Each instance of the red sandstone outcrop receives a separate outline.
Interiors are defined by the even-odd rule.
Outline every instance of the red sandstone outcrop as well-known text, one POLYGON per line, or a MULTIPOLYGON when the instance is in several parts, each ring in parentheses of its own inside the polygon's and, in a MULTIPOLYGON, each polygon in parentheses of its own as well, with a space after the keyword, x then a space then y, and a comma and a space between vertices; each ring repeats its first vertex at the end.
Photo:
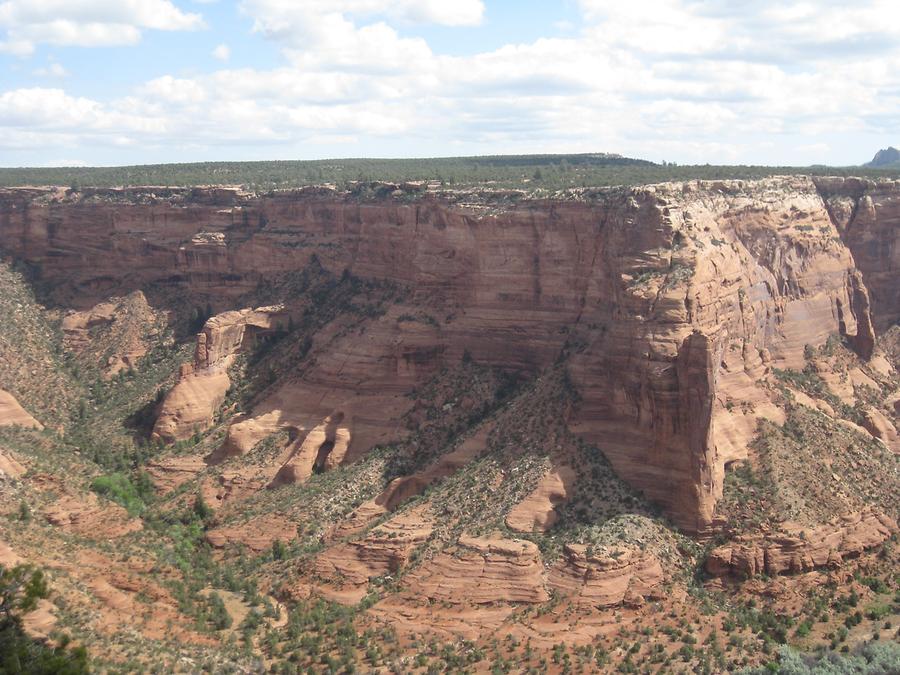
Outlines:
MULTIPOLYGON (((420 323, 399 321, 405 310, 396 306, 384 316, 367 323, 364 334, 343 330, 339 320, 319 333, 316 341, 328 344, 328 350, 314 350, 314 366, 304 371, 302 378, 287 378, 268 391, 266 398, 255 406, 248 417, 231 426, 217 456, 228 457, 245 454, 257 443, 276 431, 287 430, 302 444, 309 433, 333 427, 335 438, 326 436, 330 449, 323 451, 324 469, 357 459, 375 445, 396 441, 407 433, 400 421, 410 404, 407 394, 440 366, 444 349, 435 346, 438 338, 433 326, 423 330, 420 323), (335 428, 333 420, 341 420, 335 428)), ((286 467, 278 482, 303 480, 308 471, 309 457, 300 454, 295 460, 307 468, 295 472, 294 463, 286 467)))
POLYGON ((537 545, 529 541, 494 538, 478 538, 464 535, 459 538, 457 551, 441 553, 409 574, 407 578, 410 590, 427 598, 456 604, 468 602, 479 604, 498 602, 523 603, 540 603, 549 600, 549 595, 544 587, 543 566, 537 545))
POLYGON ((0 448, 0 479, 7 477, 15 479, 22 477, 26 472, 26 468, 9 453, 0 448))
POLYGON ((814 181, 829 210, 842 238, 853 254, 856 265, 862 273, 872 298, 874 323, 882 332, 900 320, 900 287, 897 283, 900 267, 900 181, 877 181, 869 179, 816 177, 814 181))
POLYGON ((86 493, 82 498, 66 494, 44 510, 44 516, 50 524, 84 536, 101 539, 114 539, 142 529, 144 523, 139 519, 130 517, 125 509, 113 503, 103 503, 92 493, 86 493))
MULTIPOLYGON (((880 327, 898 318, 895 254, 900 185, 889 182, 836 183, 797 176, 751 181, 704 181, 572 194, 564 200, 490 204, 490 196, 455 204, 452 197, 428 195, 411 202, 386 198, 367 202, 322 189, 275 193, 257 199, 234 191, 105 192, 53 205, 33 190, 0 190, 0 234, 13 254, 42 265, 59 299, 77 304, 161 282, 225 303, 253 289, 270 275, 304 268, 313 257, 333 273, 385 280, 414 287, 409 303, 367 323, 364 335, 334 332, 307 371, 278 385, 251 413, 248 421, 274 416, 278 422, 258 430, 295 429, 299 439, 341 412, 349 438, 345 461, 353 461, 374 445, 397 439, 408 400, 403 396, 442 365, 459 361, 465 351, 482 363, 534 373, 554 362, 566 344, 578 346, 569 359, 571 377, 582 396, 572 429, 605 450, 617 473, 665 507, 676 523, 689 531, 708 531, 722 487, 725 463, 746 457, 746 443, 759 417, 774 414, 767 392, 758 384, 769 369, 802 365, 804 345, 819 346, 833 333, 843 334, 866 359, 874 341, 870 305, 880 327), (428 325, 399 319, 429 309, 434 316, 428 325)), ((174 389, 155 433, 163 439, 184 438, 208 423, 228 384, 223 378, 174 389)), ((244 446, 262 439, 249 433, 244 446)))
POLYGON ((274 541, 279 540, 286 543, 297 536, 297 523, 286 517, 277 513, 273 513, 257 517, 239 525, 214 528, 207 533, 206 538, 211 546, 221 549, 228 545, 239 544, 245 546, 255 552, 260 552, 271 548, 274 541))
POLYGON ((631 549, 618 550, 607 554, 592 554, 586 546, 579 544, 566 544, 563 558, 550 570, 549 585, 577 603, 601 607, 613 606, 625 603, 633 606, 643 604, 645 599, 661 597, 661 586, 666 579, 660 561, 653 554, 631 549))
POLYGON ((565 502, 571 491, 576 479, 576 474, 572 467, 562 466, 557 469, 552 470, 543 476, 533 492, 511 509, 506 519, 507 526, 514 531, 523 533, 540 532, 545 532, 559 519, 555 509, 565 502))
POLYGON ((895 453, 900 454, 900 435, 894 425, 884 414, 877 410, 870 408, 865 413, 863 420, 863 427, 875 438, 882 441, 886 445, 895 453))
POLYGON ((150 340, 155 338, 164 319, 152 309, 141 291, 135 291, 125 298, 113 298, 84 311, 71 311, 63 317, 62 326, 65 348, 77 354, 86 354, 98 359, 102 357, 106 360, 99 364, 106 376, 113 376, 124 370, 137 367, 139 360, 148 353, 150 340), (98 340, 98 333, 107 334, 98 340))
POLYGON ((282 307, 265 307, 254 310, 229 311, 210 318, 198 336, 193 364, 183 366, 176 384, 163 400, 152 434, 152 438, 169 442, 187 439, 195 433, 204 431, 212 425, 216 412, 223 402, 231 383, 228 370, 238 352, 251 346, 257 338, 273 331, 285 317, 282 307))
POLYGON ((340 426, 344 418, 343 414, 339 413, 328 418, 305 434, 301 441, 295 443, 286 462, 281 466, 271 483, 271 487, 305 482, 315 470, 323 470, 338 465, 346 454, 350 439, 350 432, 344 427, 340 426))
POLYGON ((336 540, 352 536, 365 529, 370 523, 387 513, 392 512, 410 498, 420 495, 432 484, 455 473, 485 450, 488 437, 493 428, 493 423, 485 423, 456 449, 440 457, 425 469, 408 476, 399 477, 390 482, 383 492, 376 497, 363 503, 346 518, 336 525, 330 533, 328 538, 336 540))
POLYGON ((190 365, 182 367, 177 384, 167 394, 162 404, 159 415, 153 429, 152 439, 173 442, 189 438, 195 433, 204 431, 213 424, 215 413, 224 401, 230 382, 226 362, 218 366, 198 372, 190 365))
POLYGON ((0 426, 19 426, 30 428, 42 429, 44 427, 26 411, 18 402, 12 394, 0 389, 0 426))
POLYGON ((146 471, 151 477, 156 488, 161 494, 166 495, 194 478, 208 466, 200 456, 175 456, 149 462, 146 467, 146 471))
POLYGON ((431 465, 424 470, 411 475, 398 478, 393 480, 381 495, 375 499, 375 503, 382 506, 388 511, 392 511, 405 501, 422 493, 429 486, 439 480, 455 473, 485 450, 488 437, 494 426, 489 423, 480 427, 477 432, 464 441, 457 449, 440 457, 431 465))
POLYGON ((38 639, 48 639, 57 627, 58 621, 56 614, 57 608, 50 600, 44 599, 39 599, 34 610, 24 615, 22 619, 22 626, 24 630, 30 637, 38 639))
POLYGON ((808 527, 788 523, 784 524, 782 532, 769 535, 751 535, 738 537, 733 541, 712 551, 706 561, 706 569, 715 576, 733 575, 747 577, 763 573, 770 575, 804 572, 820 568, 839 566, 846 559, 857 557, 865 551, 880 545, 898 530, 897 523, 885 515, 871 512, 863 512, 846 515, 824 525, 808 527))
POLYGON ((365 586, 373 578, 398 572, 409 560, 411 553, 428 539, 433 529, 433 517, 428 513, 430 505, 424 504, 390 519, 372 530, 362 539, 330 547, 317 557, 315 564, 315 574, 325 580, 345 583, 354 586, 365 586))

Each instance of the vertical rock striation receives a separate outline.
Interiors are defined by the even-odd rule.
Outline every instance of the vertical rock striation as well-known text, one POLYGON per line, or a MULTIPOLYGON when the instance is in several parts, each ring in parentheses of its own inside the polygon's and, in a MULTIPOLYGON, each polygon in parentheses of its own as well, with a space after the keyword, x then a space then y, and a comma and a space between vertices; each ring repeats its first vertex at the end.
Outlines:
MULTIPOLYGON (((364 333, 335 333, 305 371, 281 384, 230 432, 225 455, 240 454, 278 427, 299 430, 296 459, 279 481, 302 480, 322 445, 304 437, 318 428, 324 442, 341 444, 341 461, 351 461, 400 432, 400 417, 408 404, 403 395, 444 364, 458 362, 466 352, 479 362, 534 374, 562 359, 582 397, 568 424, 605 453, 621 476, 663 506, 679 526, 696 533, 711 529, 727 463, 743 458, 760 416, 778 420, 780 413, 758 382, 770 367, 800 367, 805 345, 820 345, 832 334, 843 334, 865 359, 872 354, 875 327, 889 326, 900 314, 896 277, 900 220, 900 184, 798 177, 779 177, 753 181, 710 181, 579 192, 554 200, 512 200, 503 195, 451 194, 363 201, 325 189, 310 189, 253 197, 234 190, 105 190, 73 197, 42 190, 0 190, 0 240, 7 252, 37 265, 58 301, 75 307, 140 288, 169 288, 226 306, 273 275, 302 269, 315 259, 329 271, 394 282, 410 289, 407 299, 367 325, 364 333), (404 319, 415 313, 431 317, 427 325, 404 319)), ((209 326, 200 337, 194 366, 165 402, 155 433, 165 439, 183 438, 210 421, 227 388, 227 362, 243 339, 245 309, 233 325, 209 326)))

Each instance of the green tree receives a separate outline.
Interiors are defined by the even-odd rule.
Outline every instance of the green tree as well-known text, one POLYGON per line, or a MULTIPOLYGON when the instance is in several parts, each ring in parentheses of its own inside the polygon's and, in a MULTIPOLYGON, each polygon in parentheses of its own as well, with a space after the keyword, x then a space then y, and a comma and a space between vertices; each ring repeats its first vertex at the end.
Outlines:
POLYGON ((223 630, 231 627, 233 620, 226 608, 224 602, 218 593, 212 593, 209 598, 210 612, 210 620, 216 630, 223 630))
POLYGON ((194 502, 193 511, 205 524, 213 515, 213 511, 204 500, 202 494, 198 494, 194 502))
POLYGON ((272 544, 272 554, 273 560, 284 560, 287 556, 287 549, 285 544, 279 539, 275 539, 272 544))
POLYGON ((32 515, 31 509, 28 503, 24 499, 20 501, 18 512, 18 517, 20 521, 26 523, 30 522, 32 515))
POLYGON ((58 646, 53 647, 31 640, 22 630, 22 616, 35 609, 39 600, 49 596, 49 588, 42 571, 27 565, 18 565, 11 568, 0 566, 0 673, 12 673, 76 675, 89 672, 86 651, 83 647, 68 650, 68 639, 61 640, 58 646))

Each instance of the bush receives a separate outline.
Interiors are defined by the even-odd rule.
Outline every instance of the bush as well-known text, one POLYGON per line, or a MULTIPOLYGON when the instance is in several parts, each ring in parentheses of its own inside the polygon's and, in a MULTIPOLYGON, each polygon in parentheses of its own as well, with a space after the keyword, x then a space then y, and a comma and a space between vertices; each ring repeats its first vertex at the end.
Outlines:
POLYGON ((217 593, 212 593, 209 598, 210 614, 209 615, 210 621, 216 630, 223 630, 231 627, 233 621, 231 616, 228 612, 222 599, 217 593))
POLYGON ((27 523, 31 521, 32 513, 30 507, 26 501, 22 500, 19 505, 18 514, 18 519, 22 522, 27 523))
POLYGON ((0 567, 0 673, 51 673, 63 675, 78 675, 88 672, 87 653, 83 646, 69 651, 67 639, 60 640, 58 646, 54 648, 32 640, 22 630, 21 617, 35 608, 38 601, 49 596, 49 590, 42 572, 26 565, 19 565, 12 568, 0 567))
POLYGON ((287 546, 279 539, 275 539, 272 544, 272 554, 273 560, 279 561, 280 560, 284 560, 287 556, 287 546))
POLYGON ((148 486, 150 480, 145 477, 139 480, 140 489, 125 475, 121 473, 113 473, 95 478, 91 485, 91 490, 113 501, 122 506, 132 515, 139 515, 145 507, 145 503, 142 494, 152 493, 152 486, 148 486))
POLYGON ((886 604, 877 604, 869 607, 866 614, 867 618, 873 621, 877 621, 890 614, 891 608, 886 604))
POLYGON ((746 675, 763 675, 770 672, 781 673, 785 675, 846 674, 852 673, 860 675, 885 675, 889 673, 900 673, 900 645, 893 643, 868 644, 854 654, 850 654, 845 645, 841 650, 845 655, 830 653, 815 655, 802 654, 785 645, 779 649, 778 662, 765 667, 741 671, 746 675))
POLYGON ((206 503, 202 495, 198 493, 194 502, 193 509, 194 514, 205 524, 213 515, 213 511, 206 503))

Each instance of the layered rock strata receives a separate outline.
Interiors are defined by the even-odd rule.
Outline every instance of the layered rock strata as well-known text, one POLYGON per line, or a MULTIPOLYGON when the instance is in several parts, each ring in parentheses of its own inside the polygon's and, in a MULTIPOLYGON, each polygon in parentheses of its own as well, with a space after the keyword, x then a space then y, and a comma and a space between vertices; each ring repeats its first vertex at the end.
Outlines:
POLYGON ((106 377, 110 377, 138 366, 139 360, 147 354, 150 341, 158 330, 155 324, 161 320, 151 307, 141 291, 135 291, 125 298, 114 298, 83 311, 70 311, 63 318, 61 326, 66 349, 78 355, 104 359, 98 364, 106 377))
POLYGON ((542 478, 534 491, 521 502, 512 508, 506 519, 506 524, 511 530, 522 533, 545 532, 551 528, 558 520, 557 507, 564 503, 572 490, 577 477, 574 468, 567 466, 563 466, 551 471, 542 478))
POLYGON ((318 576, 325 579, 336 579, 354 586, 366 586, 372 578, 397 573, 409 560, 414 549, 426 542, 433 529, 433 517, 427 512, 428 506, 424 505, 392 518, 370 532, 363 539, 333 546, 322 553, 316 560, 315 571, 318 576))
MULTIPOLYGON (((621 476, 661 505, 687 531, 709 531, 727 463, 744 458, 758 418, 779 415, 759 381, 769 369, 801 366, 805 345, 819 346, 832 334, 843 334, 864 358, 871 356, 875 325, 885 326, 898 317, 895 285, 899 184, 786 177, 752 181, 695 182, 578 193, 556 200, 510 200, 506 197, 447 194, 365 201, 319 188, 257 197, 234 191, 94 191, 56 202, 39 189, 0 191, 0 236, 10 253, 36 264, 60 301, 76 305, 145 287, 169 287, 226 305, 273 275, 304 268, 314 259, 334 273, 391 281, 412 289, 407 304, 368 324, 365 336, 336 333, 311 368, 275 389, 244 422, 258 427, 241 445, 237 428, 229 437, 239 453, 276 428, 296 428, 300 439, 340 416, 348 437, 343 461, 353 461, 375 444, 396 439, 408 400, 403 397, 435 369, 469 355, 479 362, 534 374, 564 356, 582 400, 569 425, 603 450, 621 476), (432 317, 424 324, 402 319, 417 312, 432 317)), ((154 433, 165 441, 183 438, 208 424, 227 387, 227 351, 205 343, 169 399, 154 433)), ((310 464, 302 451, 300 466, 288 480, 301 479, 310 464)))
POLYGON ((873 303, 873 319, 879 331, 883 331, 900 321, 900 287, 897 283, 900 267, 900 186, 895 180, 878 182, 854 178, 823 178, 813 179, 845 243, 853 254, 856 265, 863 275, 873 303))
POLYGON ((257 338, 274 330, 280 321, 286 318, 281 307, 265 307, 238 311, 229 311, 210 318, 198 336, 193 363, 184 365, 181 370, 177 384, 166 394, 152 432, 152 439, 170 442, 187 439, 197 432, 202 432, 212 425, 216 412, 223 402, 231 383, 228 371, 238 353, 252 345, 257 338))
POLYGON ((509 602, 538 603, 548 601, 549 595, 544 587, 543 566, 537 545, 530 541, 495 538, 482 538, 463 535, 458 541, 458 550, 440 554, 409 574, 407 578, 409 587, 412 591, 430 599, 453 603, 468 602, 479 604, 498 602, 509 602))
POLYGON ((727 545, 714 549, 707 558, 706 570, 716 576, 732 575, 745 578, 760 574, 774 575, 805 572, 817 569, 840 566, 845 560, 858 557, 865 551, 881 544, 897 532, 897 523, 885 515, 868 511, 849 514, 827 524, 814 527, 786 524, 781 532, 765 536, 755 535, 738 537, 727 545))
POLYGON ((549 585, 578 604, 585 604, 597 607, 605 607, 625 604, 634 606, 642 604, 647 598, 661 597, 661 587, 666 578, 659 560, 653 554, 630 549, 618 550, 608 554, 595 554, 582 544, 567 544, 561 561, 552 568, 549 575, 549 585))

